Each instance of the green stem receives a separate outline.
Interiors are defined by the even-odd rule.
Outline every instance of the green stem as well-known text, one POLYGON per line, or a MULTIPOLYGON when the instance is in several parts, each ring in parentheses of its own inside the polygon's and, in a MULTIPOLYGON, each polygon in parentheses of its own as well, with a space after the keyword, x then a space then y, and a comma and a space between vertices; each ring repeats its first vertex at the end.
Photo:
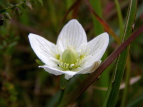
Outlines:
POLYGON ((9 80, 11 77, 11 60, 10 62, 11 58, 11 55, 7 54, 4 54, 5 63, 6 67, 5 65, 5 70, 6 78, 9 80))
POLYGON ((10 6, 4 9, 6 10, 11 9, 15 7, 17 7, 25 3, 26 2, 21 2, 15 5, 11 6, 10 6))
MULTIPOLYGON (((103 18, 102 11, 102 5, 100 0, 90 0, 90 2, 94 10, 97 14, 99 17, 103 18)), ((100 86, 101 87, 107 87, 109 83, 109 69, 106 69, 104 73, 102 73, 99 80, 100 86)), ((101 23, 95 18, 93 14, 92 13, 92 17, 94 26, 95 35, 98 35, 104 32, 104 29, 101 23)), ((99 91, 101 95, 100 97, 102 102, 103 101, 105 97, 106 93, 105 91, 99 91)), ((107 52, 106 52, 103 57, 102 60, 105 60, 107 58, 108 54, 107 52)), ((93 96, 95 96, 94 94, 93 96)))
POLYGON ((64 90, 62 88, 60 95, 58 103, 58 107, 63 107, 61 105, 63 104, 60 104, 63 98, 64 92, 64 90))
POLYGON ((118 0, 114 0, 115 2, 116 7, 118 16, 119 23, 120 33, 120 38, 121 40, 124 32, 124 30, 123 17, 122 18, 121 8, 120 8, 118 0))
MULTIPOLYGON (((107 95, 106 98, 108 100, 105 100, 107 104, 103 104, 107 106, 105 107, 113 107, 115 106, 118 95, 119 88, 122 78, 123 78, 124 70, 126 63, 126 59, 129 51, 129 47, 127 47, 120 55, 118 58, 115 71, 115 80, 113 82, 111 86, 111 91, 108 93, 110 93, 108 97, 107 95)), ((130 3, 129 9, 128 11, 127 18, 126 22, 124 35, 122 37, 122 43, 129 37, 132 32, 133 28, 132 29, 135 20, 137 5, 137 1, 135 0, 131 0, 130 3)))
POLYGON ((24 4, 25 2, 26 1, 21 1, 23 2, 20 2, 14 5, 12 5, 6 8, 0 10, 0 13, 4 13, 6 11, 10 9, 12 9, 16 7, 18 7, 24 4))
POLYGON ((122 100, 121 103, 121 107, 125 107, 125 106, 127 102, 127 100, 126 102, 129 88, 129 83, 131 71, 130 57, 130 55, 128 55, 127 60, 127 66, 126 71, 125 84, 126 84, 125 87, 123 94, 122 100))

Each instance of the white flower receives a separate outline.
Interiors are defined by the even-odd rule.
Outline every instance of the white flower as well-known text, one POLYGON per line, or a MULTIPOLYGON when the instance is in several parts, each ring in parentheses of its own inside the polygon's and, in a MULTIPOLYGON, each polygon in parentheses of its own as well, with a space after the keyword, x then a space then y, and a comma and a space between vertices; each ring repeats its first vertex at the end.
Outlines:
POLYGON ((90 73, 96 69, 100 64, 101 63, 101 59, 108 45, 109 41, 109 37, 107 33, 103 33, 91 40, 92 41, 87 42, 87 39, 86 34, 83 28, 79 22, 77 20, 73 19, 66 24, 60 33, 57 40, 57 44, 52 43, 44 38, 35 34, 30 33, 29 36, 29 40, 32 48, 38 57, 45 65, 39 67, 46 69, 45 70, 48 72, 52 74, 57 75, 65 74, 65 79, 69 79, 75 75, 78 74, 85 74, 90 73))

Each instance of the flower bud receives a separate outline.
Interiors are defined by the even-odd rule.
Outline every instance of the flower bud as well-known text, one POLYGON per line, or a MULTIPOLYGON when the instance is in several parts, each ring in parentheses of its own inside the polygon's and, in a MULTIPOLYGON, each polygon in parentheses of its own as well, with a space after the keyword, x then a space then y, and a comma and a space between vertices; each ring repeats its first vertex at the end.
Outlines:
POLYGON ((5 18, 10 20, 11 18, 10 14, 9 14, 7 11, 4 15, 5 18))
POLYGON ((32 10, 33 9, 31 3, 27 1, 26 2, 26 6, 30 9, 32 10))

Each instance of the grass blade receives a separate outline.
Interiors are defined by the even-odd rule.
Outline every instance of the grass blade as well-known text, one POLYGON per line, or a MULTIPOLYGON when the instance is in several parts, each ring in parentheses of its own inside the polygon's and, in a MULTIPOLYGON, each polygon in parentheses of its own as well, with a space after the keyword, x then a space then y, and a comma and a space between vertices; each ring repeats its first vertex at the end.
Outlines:
POLYGON ((133 101, 127 105, 127 107, 140 107, 142 105, 143 98, 143 94, 137 98, 133 101), (140 106, 139 106, 139 105, 140 105, 140 106))
POLYGON ((113 37, 118 44, 120 44, 120 40, 117 35, 113 32, 112 28, 110 28, 106 22, 96 14, 96 13, 92 7, 88 0, 84 0, 87 5, 89 8, 89 9, 91 12, 95 17, 103 26, 106 32, 107 31, 112 37, 113 35, 113 37))
MULTIPOLYGON (((119 89, 120 84, 123 76, 126 63, 126 60, 129 49, 129 47, 123 51, 118 58, 116 67, 115 72, 115 80, 111 84, 110 86, 112 87, 110 91, 108 92, 111 93, 107 95, 110 95, 105 98, 109 99, 105 101, 108 101, 104 103, 104 106, 109 107, 114 107, 116 102, 117 96, 119 89)), ((125 31, 122 39, 122 42, 128 38, 132 32, 133 28, 132 30, 132 27, 134 24, 135 17, 136 15, 137 1, 135 0, 131 0, 130 5, 128 11, 127 19, 126 23, 127 22, 125 27, 125 31)))
POLYGON ((74 101, 88 88, 98 77, 114 60, 126 47, 140 35, 143 31, 143 25, 135 31, 130 37, 115 50, 104 62, 100 65, 96 71, 97 72, 94 72, 91 74, 83 81, 82 82, 80 85, 68 94, 65 95, 62 100, 59 106, 59 107, 63 107, 69 105, 69 104, 73 104, 74 101))
MULTIPOLYGON (((69 8, 66 12, 63 18, 62 19, 61 24, 60 22, 60 27, 58 28, 61 28, 62 23, 64 22, 67 16, 76 6, 80 4, 81 0, 76 0, 69 8)), ((61 29, 59 29, 59 30, 60 30, 61 29)))
MULTIPOLYGON (((95 12, 96 12, 98 16, 102 18, 103 17, 102 12, 102 8, 101 1, 99 0, 90 0, 90 2, 92 6, 93 7, 95 12)), ((106 72, 102 73, 101 77, 100 75, 99 83, 100 87, 108 87, 109 83, 109 69, 106 69, 106 72)), ((98 35, 104 32, 103 24, 102 26, 101 23, 95 18, 93 14, 92 13, 92 17, 94 26, 95 35, 98 35)), ((101 102, 103 102, 105 97, 106 93, 105 91, 99 90, 99 94, 100 96, 101 102)), ((106 60, 104 59, 108 57, 108 53, 106 51, 102 59, 102 60, 106 60)), ((96 97, 96 95, 92 95, 95 96, 92 98, 96 97)))
POLYGON ((114 0, 115 2, 116 7, 118 15, 119 24, 120 32, 120 37, 121 39, 124 31, 123 27, 124 27, 122 14, 121 11, 118 0, 114 0))
MULTIPOLYGON (((102 12, 101 1, 97 0, 90 0, 92 6, 95 12, 96 12, 98 16, 102 18, 102 12)), ((104 32, 103 26, 101 24, 94 16, 95 15, 92 15, 94 27, 95 33, 95 35, 98 35, 104 32)))

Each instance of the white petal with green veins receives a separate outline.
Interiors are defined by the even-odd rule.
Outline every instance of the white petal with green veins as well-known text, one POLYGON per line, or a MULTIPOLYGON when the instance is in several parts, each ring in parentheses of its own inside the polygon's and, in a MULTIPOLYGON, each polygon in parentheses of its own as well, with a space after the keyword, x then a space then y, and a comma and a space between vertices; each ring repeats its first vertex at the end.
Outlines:
POLYGON ((38 57, 45 65, 39 67, 43 68, 48 72, 55 75, 60 75, 65 74, 65 79, 67 79, 67 80, 73 77, 74 75, 79 74, 85 74, 93 72, 96 68, 97 69, 101 62, 101 59, 108 45, 109 41, 109 37, 107 33, 103 33, 95 38, 88 42, 87 41, 86 33, 81 25, 77 20, 74 19, 68 22, 63 28, 59 35, 56 45, 52 43, 44 38, 35 34, 30 33, 28 37, 32 48, 38 57))

